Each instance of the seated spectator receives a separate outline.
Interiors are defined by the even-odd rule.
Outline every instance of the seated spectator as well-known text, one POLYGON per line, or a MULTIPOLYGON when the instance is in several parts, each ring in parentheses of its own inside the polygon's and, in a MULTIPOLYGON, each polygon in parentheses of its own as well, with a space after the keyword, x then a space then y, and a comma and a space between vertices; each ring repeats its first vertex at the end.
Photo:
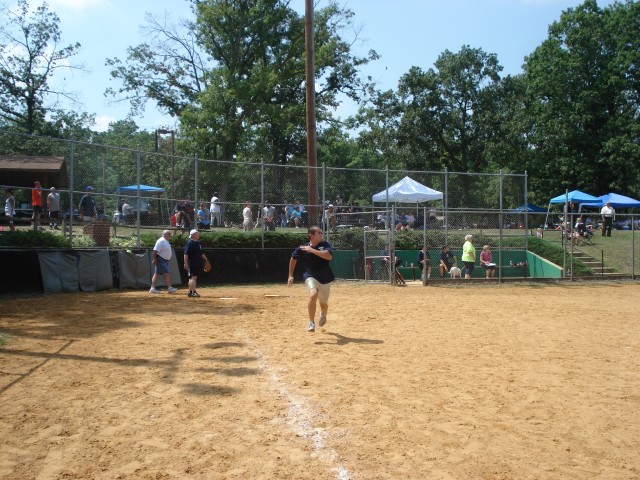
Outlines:
POLYGON ((489 245, 484 245, 480 254, 480 263, 481 267, 485 268, 486 272, 486 278, 492 278, 495 274, 496 266, 492 259, 492 254, 489 245))
POLYGON ((440 256, 439 267, 440 276, 443 277, 449 272, 452 266, 457 265, 457 258, 450 251, 449 246, 445 244, 442 248, 440 256))
POLYGON ((194 208, 190 201, 186 200, 182 200, 175 206, 177 228, 189 231, 192 229, 194 224, 194 208))
POLYGON ((205 230, 210 229, 210 210, 205 207, 207 206, 203 203, 201 203, 197 215, 198 220, 197 225, 198 230, 206 229, 205 230))
POLYGON ((290 215, 290 219, 289 224, 294 223, 292 224, 296 227, 294 228, 299 228, 302 222, 302 214, 300 210, 300 206, 296 206, 291 212, 290 215))
POLYGON ((284 208, 285 213, 286 217, 287 226, 291 227, 295 226, 294 221, 292 217, 293 212, 295 211, 295 207, 291 203, 287 203, 284 208))
POLYGON ((588 240, 590 240, 593 235, 593 231, 590 230, 587 226, 587 225, 582 216, 580 216, 577 220, 575 226, 576 231, 579 236, 588 240))
POLYGON ((413 211, 409 212, 405 217, 405 224, 407 229, 412 230, 415 228, 415 223, 416 219, 415 215, 413 211))
POLYGON ((417 259, 418 265, 422 273, 420 274, 423 281, 426 273, 426 278, 430 278, 432 270, 432 267, 427 247, 423 247, 423 249, 418 252, 417 259))

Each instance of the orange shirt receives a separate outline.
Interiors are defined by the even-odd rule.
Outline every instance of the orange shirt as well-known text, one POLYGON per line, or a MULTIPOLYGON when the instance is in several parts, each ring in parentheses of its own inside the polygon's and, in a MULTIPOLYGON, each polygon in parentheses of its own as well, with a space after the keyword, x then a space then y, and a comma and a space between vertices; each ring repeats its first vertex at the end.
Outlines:
POLYGON ((42 207, 42 194, 41 190, 37 189, 33 189, 32 192, 32 206, 38 206, 42 207))

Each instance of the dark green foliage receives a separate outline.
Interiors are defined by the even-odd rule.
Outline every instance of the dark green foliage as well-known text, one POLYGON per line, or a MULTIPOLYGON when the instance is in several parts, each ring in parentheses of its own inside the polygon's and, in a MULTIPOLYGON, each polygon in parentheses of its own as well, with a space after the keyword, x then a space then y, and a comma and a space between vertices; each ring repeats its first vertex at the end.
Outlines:
POLYGON ((30 248, 34 247, 41 248, 65 248, 69 246, 68 239, 59 235, 46 232, 38 232, 30 230, 28 231, 23 231, 7 232, 0 234, 0 247, 11 247, 30 248))

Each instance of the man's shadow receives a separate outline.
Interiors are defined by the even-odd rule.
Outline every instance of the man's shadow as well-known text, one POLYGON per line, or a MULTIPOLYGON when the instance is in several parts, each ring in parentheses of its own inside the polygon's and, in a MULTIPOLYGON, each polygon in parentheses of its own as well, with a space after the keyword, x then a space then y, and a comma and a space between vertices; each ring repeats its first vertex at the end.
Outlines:
POLYGON ((367 339, 359 338, 355 338, 347 337, 338 333, 326 332, 326 335, 331 335, 336 337, 336 342, 322 341, 313 342, 317 345, 345 345, 350 343, 365 344, 380 344, 385 343, 381 340, 367 339))

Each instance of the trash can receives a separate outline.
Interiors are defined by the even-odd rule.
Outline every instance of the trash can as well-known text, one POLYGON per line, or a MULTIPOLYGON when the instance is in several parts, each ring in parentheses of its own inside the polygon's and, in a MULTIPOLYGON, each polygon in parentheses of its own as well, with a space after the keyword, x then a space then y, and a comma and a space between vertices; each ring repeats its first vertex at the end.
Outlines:
POLYGON ((110 228, 110 222, 106 219, 98 219, 83 228, 83 234, 91 235, 95 242, 97 246, 104 247, 109 246, 110 228))

